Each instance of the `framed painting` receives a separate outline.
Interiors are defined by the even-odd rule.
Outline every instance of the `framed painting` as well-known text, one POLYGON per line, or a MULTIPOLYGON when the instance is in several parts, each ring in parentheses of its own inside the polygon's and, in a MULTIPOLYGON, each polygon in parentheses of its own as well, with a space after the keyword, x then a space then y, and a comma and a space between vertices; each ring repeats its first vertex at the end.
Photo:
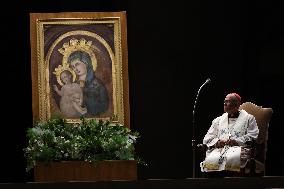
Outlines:
POLYGON ((78 122, 80 117, 100 119, 110 119, 115 122, 121 123, 130 128, 129 113, 128 80, 128 75, 126 27, 126 12, 91 12, 83 13, 77 12, 71 13, 30 13, 30 27, 31 57, 33 112, 33 119, 43 121, 47 120, 55 115, 59 115, 64 118, 69 122, 78 122))

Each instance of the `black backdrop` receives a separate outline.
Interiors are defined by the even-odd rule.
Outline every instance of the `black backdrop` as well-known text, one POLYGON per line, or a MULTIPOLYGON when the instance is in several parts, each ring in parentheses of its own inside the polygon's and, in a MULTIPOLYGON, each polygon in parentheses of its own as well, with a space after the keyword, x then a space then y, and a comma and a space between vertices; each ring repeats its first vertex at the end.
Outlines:
MULTIPOLYGON (((272 107, 274 111, 270 129, 267 156, 267 175, 284 175, 284 159, 281 155, 284 148, 282 141, 281 114, 281 107, 284 103, 281 91, 283 91, 283 72, 280 68, 284 60, 283 51, 284 32, 282 28, 284 15, 281 6, 272 1, 233 2, 219 1, 133 1, 129 0, 121 1, 114 0, 46 1, 31 0, 26 2, 10 1, 6 5, 2 5, 1 20, 1 72, 0 76, 2 88, 0 154, 0 182, 28 182, 33 181, 32 173, 25 173, 25 162, 22 150, 26 145, 25 131, 32 123, 31 77, 29 31, 29 12, 66 12, 127 11, 128 48, 131 118, 131 128, 140 132, 142 136, 136 146, 136 151, 148 163, 148 167, 139 166, 138 173, 139 179, 182 178, 192 177, 192 150, 191 146, 192 130, 192 111, 196 94, 201 84, 209 77, 212 81, 210 85, 205 86, 200 96, 196 114, 196 138, 199 143, 209 127, 211 120, 223 112, 223 99, 228 92, 238 92, 242 97, 244 101, 250 101, 265 107, 272 107)), ((197 159, 196 165, 197 169, 201 160, 197 159)))

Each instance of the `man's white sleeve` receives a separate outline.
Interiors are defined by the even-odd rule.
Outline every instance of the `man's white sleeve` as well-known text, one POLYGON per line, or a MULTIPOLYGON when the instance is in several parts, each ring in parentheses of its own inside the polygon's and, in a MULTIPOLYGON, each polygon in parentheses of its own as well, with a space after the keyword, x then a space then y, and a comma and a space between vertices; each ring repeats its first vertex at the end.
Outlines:
POLYGON ((242 146, 243 144, 244 146, 245 142, 255 140, 257 139, 259 132, 258 126, 257 125, 256 120, 254 116, 251 116, 248 121, 248 125, 246 134, 243 136, 239 137, 235 139, 238 143, 238 144, 242 146))
POLYGON ((203 144, 205 144, 209 147, 214 146, 217 142, 219 140, 218 136, 218 132, 219 118, 217 118, 212 121, 212 124, 207 132, 207 133, 204 138, 203 140, 203 144))

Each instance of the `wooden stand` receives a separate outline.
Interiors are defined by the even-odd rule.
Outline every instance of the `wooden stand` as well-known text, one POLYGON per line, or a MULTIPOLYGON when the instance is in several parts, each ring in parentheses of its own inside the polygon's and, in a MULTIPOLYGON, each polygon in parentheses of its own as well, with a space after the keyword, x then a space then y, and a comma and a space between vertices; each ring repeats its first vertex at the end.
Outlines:
POLYGON ((111 160, 109 161, 103 161, 99 162, 95 165, 91 163, 83 161, 67 161, 46 163, 40 162, 35 166, 34 170, 35 182, 53 182, 76 181, 100 181, 123 180, 137 180, 137 161, 119 160, 111 160))

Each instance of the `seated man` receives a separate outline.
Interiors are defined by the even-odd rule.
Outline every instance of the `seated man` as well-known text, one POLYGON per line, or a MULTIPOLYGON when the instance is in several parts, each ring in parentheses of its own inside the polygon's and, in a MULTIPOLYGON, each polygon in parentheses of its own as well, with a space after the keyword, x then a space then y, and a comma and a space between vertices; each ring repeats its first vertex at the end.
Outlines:
POLYGON ((203 140, 203 144, 206 144, 208 148, 205 159, 204 161, 200 163, 202 173, 203 172, 215 172, 217 171, 228 172, 232 173, 241 171, 239 169, 244 167, 246 163, 249 150, 245 148, 245 142, 257 139, 259 131, 256 121, 255 117, 244 110, 238 110, 241 103, 241 97, 236 93, 230 93, 225 97, 224 104, 224 114, 214 119, 211 126, 208 131, 203 140))

